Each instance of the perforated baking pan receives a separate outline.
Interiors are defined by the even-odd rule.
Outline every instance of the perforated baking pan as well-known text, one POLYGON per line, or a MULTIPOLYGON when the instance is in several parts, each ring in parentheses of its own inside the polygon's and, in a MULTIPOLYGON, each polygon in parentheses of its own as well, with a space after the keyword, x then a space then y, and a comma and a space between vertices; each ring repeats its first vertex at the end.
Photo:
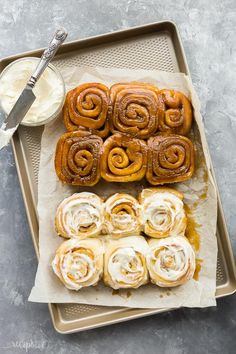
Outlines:
MULTIPOLYGON (((67 66, 95 66, 140 69, 157 69, 172 72, 181 72, 190 75, 183 48, 177 28, 172 22, 160 22, 143 26, 71 42, 63 45, 52 63, 59 69, 67 66)), ((42 128, 31 128, 20 126, 12 140, 12 145, 26 210, 35 250, 38 257, 38 222, 36 206, 37 202, 37 184, 42 128)), ((140 309, 120 308, 73 304, 49 304, 49 308, 55 329, 61 333, 70 333, 85 330, 162 312, 171 309, 140 309)), ((234 258, 218 192, 218 210, 217 233, 218 246, 217 281, 217 289, 216 294, 217 298, 229 295, 236 291, 236 274, 234 258)), ((11 62, 19 58, 27 56, 41 56, 42 49, 5 58, 0 61, 0 72, 11 62)))

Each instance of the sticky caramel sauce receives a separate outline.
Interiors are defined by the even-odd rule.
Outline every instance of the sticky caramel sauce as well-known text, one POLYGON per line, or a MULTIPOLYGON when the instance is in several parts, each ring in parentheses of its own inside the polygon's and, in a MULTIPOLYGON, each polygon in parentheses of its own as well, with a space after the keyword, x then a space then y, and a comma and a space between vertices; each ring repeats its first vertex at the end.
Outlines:
POLYGON ((203 200, 207 198, 208 186, 207 181, 208 183, 208 171, 206 170, 204 170, 203 177, 202 176, 203 181, 205 184, 205 186, 202 193, 199 197, 200 200, 203 200))
POLYGON ((196 281, 199 280, 199 276, 201 269, 203 260, 201 259, 196 259, 196 266, 195 271, 193 277, 196 281))
POLYGON ((132 295, 131 291, 128 290, 127 293, 125 289, 115 289, 117 290, 113 290, 112 293, 113 296, 117 295, 123 298, 128 298, 132 295))
POLYGON ((196 252, 199 251, 200 247, 200 236, 198 232, 197 233, 197 228, 201 226, 201 224, 198 224, 194 219, 192 215, 192 212, 189 206, 185 205, 185 210, 187 217, 187 225, 185 233, 185 235, 188 239, 190 243, 196 252))
POLYGON ((112 293, 112 295, 120 295, 119 289, 115 290, 113 290, 112 293))
POLYGON ((132 294, 129 290, 127 293, 127 298, 129 298, 132 294))
POLYGON ((204 170, 203 179, 203 180, 206 184, 208 181, 208 171, 206 170, 204 170))

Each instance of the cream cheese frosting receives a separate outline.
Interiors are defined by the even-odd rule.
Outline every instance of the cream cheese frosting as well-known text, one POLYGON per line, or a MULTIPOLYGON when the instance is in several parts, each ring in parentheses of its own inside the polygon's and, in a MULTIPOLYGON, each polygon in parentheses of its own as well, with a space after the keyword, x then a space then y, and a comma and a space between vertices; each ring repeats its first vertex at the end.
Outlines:
MULTIPOLYGON (((64 97, 64 88, 62 79, 48 66, 36 84, 33 90, 36 97, 34 102, 23 120, 23 123, 39 123, 44 121, 50 117, 59 109, 64 97)), ((0 79, 0 100, 2 108, 6 114, 9 114, 11 110, 25 86, 37 65, 38 60, 34 58, 25 58, 25 59, 13 62, 2 75, 0 79)))
POLYGON ((103 205, 101 199, 96 195, 92 193, 88 192, 82 192, 80 193, 76 193, 69 197, 64 200, 59 206, 57 210, 56 218, 56 222, 57 228, 58 233, 65 237, 78 237, 82 238, 96 235, 101 231, 103 222, 103 205))
POLYGON ((141 236, 131 236, 116 240, 110 240, 106 249, 105 254, 105 282, 110 286, 115 289, 124 288, 137 288, 143 284, 147 283, 148 276, 146 264, 145 257, 148 251, 148 245, 145 239, 141 236))
POLYGON ((68 289, 74 290, 78 290, 85 287, 97 284, 102 275, 103 269, 103 247, 101 241, 97 239, 90 239, 84 240, 70 239, 62 244, 57 251, 55 256, 52 262, 52 267, 55 273, 60 279, 68 289))
POLYGON ((105 221, 105 227, 106 231, 110 234, 123 236, 132 233, 139 233, 141 228, 141 207, 137 200, 133 196, 126 194, 121 194, 117 193, 112 196, 108 198, 104 205, 105 221))
POLYGON ((186 218, 184 209, 184 205, 181 199, 174 194, 169 192, 159 192, 151 194, 143 200, 143 223, 148 225, 145 231, 148 235, 155 237, 152 233, 156 232, 160 234, 160 237, 167 237, 170 233, 173 235, 183 235, 185 231, 186 225, 186 218))
POLYGON ((158 240, 152 239, 149 243, 150 248, 149 252, 147 256, 147 263, 150 275, 152 282, 157 285, 165 287, 172 286, 176 286, 184 283, 192 277, 194 273, 195 269, 195 255, 193 250, 189 242, 185 237, 180 236, 178 237, 169 237, 164 239, 158 240))

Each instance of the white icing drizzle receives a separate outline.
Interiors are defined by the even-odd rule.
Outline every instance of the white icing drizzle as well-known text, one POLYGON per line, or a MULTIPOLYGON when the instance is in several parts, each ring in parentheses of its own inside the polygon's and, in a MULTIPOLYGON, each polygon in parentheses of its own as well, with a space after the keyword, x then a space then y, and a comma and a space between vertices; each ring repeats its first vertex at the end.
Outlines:
POLYGON ((155 282, 155 276, 158 285, 165 285, 165 281, 170 282, 177 282, 185 276, 186 280, 190 279, 193 275, 195 268, 195 255, 193 250, 186 238, 180 236, 178 237, 169 237, 165 239, 152 241, 150 247, 150 251, 147 257, 147 261, 151 277, 152 277, 155 282))
POLYGON ((102 217, 103 207, 101 201, 99 197, 92 193, 85 192, 75 194, 70 197, 65 199, 58 207, 59 213, 59 217, 58 219, 60 228, 64 229, 68 237, 89 236, 96 234, 101 230, 102 226, 102 217))
POLYGON ((143 221, 144 223, 148 222, 149 226, 154 230, 158 232, 166 232, 170 233, 174 235, 184 234, 185 230, 184 222, 185 218, 184 206, 182 200, 172 193, 168 192, 157 192, 144 199, 143 206, 143 221))

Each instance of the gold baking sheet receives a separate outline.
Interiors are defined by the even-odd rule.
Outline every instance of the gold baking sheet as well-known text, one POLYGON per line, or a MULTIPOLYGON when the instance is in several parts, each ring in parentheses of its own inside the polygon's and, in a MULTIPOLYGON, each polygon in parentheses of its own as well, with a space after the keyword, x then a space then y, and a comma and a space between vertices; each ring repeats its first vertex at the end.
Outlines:
MULTIPOLYGON (((68 66, 95 66, 137 69, 154 69, 172 72, 181 72, 189 74, 187 63, 177 28, 172 22, 161 22, 152 24, 81 40, 65 44, 60 49, 53 62, 58 69, 68 66)), ((36 205, 37 201, 37 180, 40 151, 40 140, 43 128, 30 128, 21 126, 15 134, 12 140, 13 149, 18 173, 33 241, 38 256, 38 225, 36 205)), ((116 308, 88 305, 72 304, 49 304, 49 308, 55 329, 61 333, 70 333, 98 327, 170 310, 149 309, 116 308)), ((221 297, 229 295, 236 291, 236 270, 232 250, 218 192, 218 210, 217 233, 218 246, 217 281, 217 288, 216 297, 221 297)), ((12 61, 25 56, 41 56, 42 49, 5 58, 0 61, 0 72, 12 61)))

